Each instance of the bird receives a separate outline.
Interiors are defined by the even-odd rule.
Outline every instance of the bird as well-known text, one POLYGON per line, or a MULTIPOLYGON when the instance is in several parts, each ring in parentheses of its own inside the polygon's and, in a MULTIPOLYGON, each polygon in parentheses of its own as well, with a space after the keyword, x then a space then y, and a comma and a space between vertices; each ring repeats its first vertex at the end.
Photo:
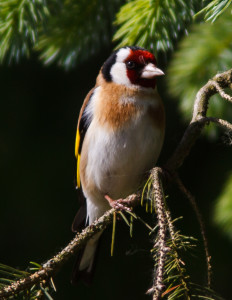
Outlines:
MULTIPOLYGON (((157 91, 157 77, 164 75, 163 71, 157 67, 157 62, 154 54, 143 48, 135 46, 127 46, 114 51, 104 63, 101 68, 96 80, 96 85, 88 93, 83 103, 78 120, 75 147, 75 154, 77 161, 77 186, 80 191, 80 207, 73 221, 72 230, 75 232, 92 223, 112 207, 118 208, 125 207, 122 199, 137 191, 143 179, 151 168, 155 166, 163 144, 165 129, 165 112, 163 103, 157 91)), ((98 244, 102 232, 99 232, 90 239, 83 250, 79 254, 74 267, 71 281, 75 284, 81 279, 88 285, 92 280, 98 244)))

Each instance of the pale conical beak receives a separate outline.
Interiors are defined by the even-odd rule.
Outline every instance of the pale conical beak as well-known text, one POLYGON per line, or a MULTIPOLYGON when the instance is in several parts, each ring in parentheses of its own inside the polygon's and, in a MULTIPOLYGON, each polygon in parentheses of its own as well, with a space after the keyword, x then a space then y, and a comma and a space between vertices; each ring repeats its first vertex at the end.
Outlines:
POLYGON ((141 78, 151 79, 157 76, 160 76, 164 75, 164 72, 155 66, 154 64, 150 63, 146 65, 142 71, 141 78))

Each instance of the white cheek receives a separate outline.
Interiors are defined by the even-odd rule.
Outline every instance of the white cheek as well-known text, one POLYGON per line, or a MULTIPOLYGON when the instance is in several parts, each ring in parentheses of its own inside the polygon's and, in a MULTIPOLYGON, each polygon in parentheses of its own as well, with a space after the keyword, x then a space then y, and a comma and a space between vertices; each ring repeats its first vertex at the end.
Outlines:
POLYGON ((112 77, 112 81, 118 84, 129 85, 131 85, 131 83, 128 77, 127 76, 127 72, 125 64, 122 62, 116 62, 112 67, 110 73, 112 77))
POLYGON ((129 85, 130 87, 131 83, 128 77, 127 78, 127 73, 126 66, 124 62, 126 59, 130 54, 131 50, 128 48, 123 48, 118 51, 116 61, 114 65, 112 67, 110 73, 112 77, 112 81, 118 84, 129 85))
POLYGON ((128 57, 131 52, 132 51, 128 48, 123 48, 119 50, 117 54, 117 57, 116 62, 124 62, 127 57, 128 57))

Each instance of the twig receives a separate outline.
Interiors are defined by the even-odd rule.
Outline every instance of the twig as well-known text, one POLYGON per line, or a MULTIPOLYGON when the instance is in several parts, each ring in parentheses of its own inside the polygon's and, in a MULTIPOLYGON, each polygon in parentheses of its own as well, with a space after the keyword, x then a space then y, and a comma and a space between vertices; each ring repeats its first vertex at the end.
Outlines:
POLYGON ((185 294, 186 300, 190 300, 189 291, 181 266, 180 268, 180 260, 177 253, 176 249, 177 249, 175 241, 175 230, 172 221, 170 212, 167 208, 166 211, 166 217, 171 240, 172 242, 174 252, 173 255, 176 261, 176 265, 181 277, 181 283, 184 287, 185 291, 185 294))
POLYGON ((202 216, 196 202, 194 197, 187 189, 177 174, 176 173, 175 180, 176 183, 179 188, 187 198, 196 214, 200 227, 202 237, 205 251, 206 258, 207 272, 207 278, 208 288, 210 288, 211 282, 212 269, 211 262, 211 257, 209 253, 208 243, 206 235, 205 227, 202 216))
POLYGON ((212 122, 217 124, 221 127, 226 130, 232 131, 232 124, 229 122, 225 120, 219 118, 211 117, 207 117, 200 120, 203 122, 212 122))
MULTIPOLYGON (((206 116, 210 97, 217 93, 218 91, 216 87, 218 85, 222 88, 231 87, 232 83, 232 69, 231 69, 223 73, 216 75, 213 79, 209 80, 207 84, 200 89, 196 96, 193 113, 193 117, 174 153, 168 161, 165 166, 168 170, 172 171, 176 171, 183 163, 185 159, 188 155, 197 138, 199 137, 203 129, 206 124, 206 116), (204 121, 201 119, 205 119, 204 121)), ((223 122, 219 122, 219 125, 226 126, 230 124, 223 120, 223 122)))
POLYGON ((214 85, 217 91, 220 95, 221 97, 228 101, 232 103, 232 97, 224 92, 224 91, 219 84, 219 83, 214 80, 209 81, 214 85))
POLYGON ((157 264, 156 274, 154 284, 152 289, 153 295, 153 300, 158 300, 161 294, 164 287, 163 282, 164 271, 165 259, 166 253, 168 248, 166 244, 166 234, 167 226, 166 221, 164 201, 164 197, 162 185, 160 175, 162 173, 162 169, 156 167, 152 170, 153 186, 154 197, 158 223, 159 228, 155 246, 154 247, 158 249, 158 253, 157 264))
POLYGON ((232 82, 232 69, 229 70, 220 74, 218 74, 208 81, 207 84, 202 87, 197 94, 196 97, 194 105, 193 116, 191 122, 192 123, 206 116, 207 111, 210 97, 217 93, 217 92, 223 88, 230 87, 232 82), (219 90, 216 88, 220 87, 219 90))

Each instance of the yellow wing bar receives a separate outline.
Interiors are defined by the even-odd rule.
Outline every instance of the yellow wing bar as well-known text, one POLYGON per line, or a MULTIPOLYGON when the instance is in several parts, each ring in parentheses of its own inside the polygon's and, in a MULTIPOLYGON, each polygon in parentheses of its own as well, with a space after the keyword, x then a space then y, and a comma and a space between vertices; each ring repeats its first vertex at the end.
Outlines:
POLYGON ((80 189, 80 167, 79 169, 80 165, 80 154, 78 152, 80 140, 80 134, 78 128, 77 131, 76 135, 75 148, 75 154, 77 161, 77 185, 80 189))
POLYGON ((75 155, 77 159, 78 157, 78 151, 80 140, 80 134, 78 128, 76 133, 75 148, 75 155))
POLYGON ((77 162, 77 185, 80 189, 80 156, 78 153, 77 162))

